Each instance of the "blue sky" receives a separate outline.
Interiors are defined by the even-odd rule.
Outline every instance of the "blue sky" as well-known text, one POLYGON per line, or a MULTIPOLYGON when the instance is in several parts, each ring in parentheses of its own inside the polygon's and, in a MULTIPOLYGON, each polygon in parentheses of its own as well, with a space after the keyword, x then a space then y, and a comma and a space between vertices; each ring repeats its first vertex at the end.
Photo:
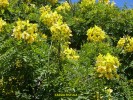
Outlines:
MULTIPOLYGON (((114 0, 117 6, 122 7, 123 7, 124 3, 125 4, 128 6, 126 7, 133 8, 133 0, 114 0)), ((72 0, 72 2, 76 2, 80 0, 72 0)))

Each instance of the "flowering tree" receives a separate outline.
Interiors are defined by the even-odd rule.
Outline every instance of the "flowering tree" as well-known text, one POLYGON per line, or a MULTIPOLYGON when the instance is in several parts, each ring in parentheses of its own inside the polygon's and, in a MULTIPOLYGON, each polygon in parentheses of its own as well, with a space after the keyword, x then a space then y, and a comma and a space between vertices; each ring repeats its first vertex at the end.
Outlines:
POLYGON ((132 29, 133 9, 124 9, 122 10, 115 6, 113 1, 105 0, 98 0, 97 2, 94 0, 80 0, 78 3, 72 4, 71 0, 24 0, 0 0, 0 70, 0 99, 10 100, 8 99, 17 100, 56 100, 60 99, 64 100, 68 99, 87 100, 89 99, 94 100, 115 100, 119 99, 126 100, 132 100, 133 96, 133 77, 132 72, 133 68, 132 51, 133 53, 132 40, 133 42, 132 35, 133 27, 132 29))

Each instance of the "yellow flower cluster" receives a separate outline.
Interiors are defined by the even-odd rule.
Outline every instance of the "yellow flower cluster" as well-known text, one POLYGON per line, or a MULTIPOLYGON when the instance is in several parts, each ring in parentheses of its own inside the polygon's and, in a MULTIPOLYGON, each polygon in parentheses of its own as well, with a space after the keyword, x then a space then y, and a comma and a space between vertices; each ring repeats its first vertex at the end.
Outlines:
POLYGON ((28 42, 26 43, 32 43, 36 40, 37 36, 37 30, 38 32, 37 28, 37 24, 35 24, 29 23, 28 19, 27 21, 23 21, 19 20, 16 22, 16 26, 14 27, 12 36, 14 36, 17 40, 21 40, 22 39, 26 41, 28 42))
POLYGON ((112 95, 110 94, 114 91, 110 88, 105 87, 105 92, 108 96, 108 100, 112 100, 112 95))
POLYGON ((47 13, 51 12, 51 6, 47 5, 45 7, 43 6, 40 8, 40 12, 44 14, 49 14, 47 13))
POLYGON ((110 89, 106 89, 107 94, 111 94, 113 91, 113 90, 109 88, 110 89))
POLYGON ((67 59, 72 59, 76 60, 80 57, 77 55, 76 56, 76 51, 71 48, 66 48, 63 53, 64 53, 67 59))
POLYGON ((70 11, 71 9, 70 5, 67 1, 63 3, 55 9, 57 10, 55 11, 60 12, 64 12, 65 14, 65 11, 70 11))
POLYGON ((46 0, 53 5, 59 1, 57 0, 46 0))
POLYGON ((85 7, 91 5, 91 4, 95 4, 96 0, 82 0, 81 3, 81 7, 85 7))
POLYGON ((58 24, 54 24, 51 28, 50 26, 50 30, 52 34, 52 40, 65 41, 67 41, 70 37, 71 35, 72 37, 71 31, 67 24, 63 23, 63 24, 56 23, 58 24))
POLYGON ((116 4, 113 0, 110 5, 112 7, 116 5, 114 4, 116 4))
MULTIPOLYGON (((49 28, 51 32, 52 38, 53 41, 56 42, 60 43, 62 45, 57 45, 60 46, 61 50, 61 54, 63 55, 64 58, 64 56, 69 59, 78 59, 79 56, 74 55, 77 53, 71 48, 70 50, 68 47, 69 41, 68 41, 71 35, 72 36, 71 32, 72 33, 69 27, 66 23, 63 22, 62 16, 55 11, 52 11, 50 6, 46 5, 48 6, 42 7, 40 8, 41 16, 40 15, 40 20, 49 28)), ((67 2, 63 3, 65 4, 61 4, 64 6, 68 6, 67 2)))
POLYGON ((90 41, 96 42, 100 42, 105 39, 105 32, 99 27, 95 25, 94 27, 87 30, 87 36, 88 36, 87 40, 90 41))
POLYGON ((41 15, 40 20, 46 25, 47 25, 51 32, 52 36, 52 40, 58 40, 58 42, 62 42, 64 41, 68 42, 67 41, 70 37, 71 35, 72 37, 71 31, 67 24, 63 22, 62 16, 55 11, 54 12, 52 11, 50 6, 44 6, 46 7, 41 7, 40 9, 41 15))
POLYGON ((98 2, 108 4, 110 3, 110 0, 98 0, 98 2))
POLYGON ((1 19, 3 18, 0 18, 0 33, 2 31, 2 27, 7 24, 6 23, 6 22, 1 19))
POLYGON ((41 34, 41 36, 43 39, 47 39, 47 36, 45 34, 41 34))
POLYGON ((124 46, 126 42, 127 41, 125 37, 122 38, 121 37, 117 44, 117 47, 124 47, 124 46))
POLYGON ((17 59, 15 63, 16 67, 17 68, 22 67, 22 62, 21 61, 17 59))
POLYGON ((104 77, 108 79, 111 79, 115 77, 118 77, 117 71, 117 67, 118 68, 120 64, 118 58, 113 56, 108 53, 104 56, 102 54, 98 54, 100 55, 96 58, 96 65, 95 63, 96 69, 96 71, 99 75, 99 77, 104 77))
POLYGON ((123 48, 125 52, 133 52, 133 37, 127 36, 126 37, 120 38, 120 39, 117 44, 117 47, 123 48))
POLYGON ((56 23, 59 22, 57 23, 62 23, 62 16, 57 13, 55 10, 53 13, 50 6, 44 6, 46 7, 41 7, 40 10, 41 14, 40 19, 43 23, 49 27, 50 27, 56 23))
POLYGON ((8 0, 0 0, 0 8, 4 8, 8 6, 9 4, 8 0))

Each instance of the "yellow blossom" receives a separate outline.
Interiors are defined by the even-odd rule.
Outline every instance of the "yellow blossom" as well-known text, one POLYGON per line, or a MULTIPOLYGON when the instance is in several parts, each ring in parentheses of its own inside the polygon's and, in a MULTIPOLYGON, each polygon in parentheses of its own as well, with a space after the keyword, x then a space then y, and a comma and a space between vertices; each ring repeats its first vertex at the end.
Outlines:
POLYGON ((34 34, 30 35, 30 36, 27 42, 31 44, 36 40, 37 36, 37 34, 34 34))
POLYGON ((2 27, 7 24, 6 23, 6 22, 1 19, 3 18, 0 18, 0 33, 2 31, 2 27))
POLYGON ((110 0, 98 0, 98 2, 108 4, 110 3, 110 0))
POLYGON ((18 33, 15 33, 14 37, 18 40, 19 40, 23 37, 22 36, 21 32, 16 32, 18 33))
POLYGON ((29 39, 30 35, 30 34, 25 31, 22 33, 22 38, 25 40, 29 39))
POLYGON ((76 56, 76 51, 71 48, 66 48, 63 53, 64 55, 65 53, 65 55, 68 59, 72 59, 76 60, 80 57, 77 55, 76 56))
POLYGON ((113 91, 113 89, 105 87, 105 93, 107 94, 108 100, 112 100, 112 95, 111 94, 113 91))
POLYGON ((96 42, 100 42, 105 39, 105 32, 99 27, 95 25, 94 27, 87 30, 87 36, 88 36, 87 40, 89 41, 96 42))
POLYGON ((109 88, 109 89, 106 90, 108 94, 110 94, 114 91, 113 90, 109 88))
POLYGON ((110 4, 112 8, 116 3, 114 2, 114 1, 110 3, 112 4, 110 4))
POLYGON ((0 0, 0 9, 2 7, 3 8, 7 7, 9 4, 8 0, 0 0))
POLYGON ((82 0, 81 3, 81 7, 85 7, 92 4, 95 4, 96 0, 82 0))
POLYGON ((19 20, 16 22, 16 26, 14 27, 12 36, 14 36, 14 38, 18 39, 16 40, 21 40, 22 39, 26 41, 28 42, 26 43, 32 43, 36 40, 37 36, 37 33, 35 32, 39 31, 37 29, 37 24, 35 24, 29 23, 28 19, 27 21, 23 21, 19 20))
POLYGON ((51 6, 47 5, 45 6, 43 6, 40 8, 40 12, 46 14, 51 11, 51 6))
POLYGON ((16 68, 18 68, 22 66, 22 62, 21 61, 17 59, 15 65, 16 63, 16 68))
POLYGON ((122 38, 121 37, 117 44, 118 49, 119 48, 123 48, 125 52, 133 52, 133 37, 127 36, 126 36, 122 38))
POLYGON ((119 62, 118 58, 117 58, 113 56, 108 53, 105 55, 106 56, 99 54, 99 55, 96 59, 96 65, 95 63, 96 69, 96 71, 99 75, 99 77, 104 77, 108 79, 113 79, 111 78, 117 77, 117 70, 116 70, 119 66, 120 65, 119 62))
POLYGON ((58 22, 59 23, 63 23, 62 20, 62 16, 55 11, 53 12, 52 11, 45 13, 41 13, 40 19, 43 23, 49 27, 50 27, 58 22))
POLYGON ((65 14, 65 11, 70 11, 71 9, 70 5, 66 0, 65 2, 61 4, 61 5, 56 8, 57 12, 64 12, 65 14))
POLYGON ((71 35, 72 37, 71 31, 67 24, 64 24, 66 23, 59 25, 61 24, 56 23, 58 24, 54 24, 51 28, 50 26, 50 30, 52 34, 52 40, 57 40, 61 42, 62 41, 68 40, 70 37, 71 35))
POLYGON ((125 38, 120 38, 120 39, 117 44, 117 47, 123 47, 126 41, 125 42, 125 38))
POLYGON ((43 39, 47 39, 47 37, 44 33, 42 36, 43 39))

